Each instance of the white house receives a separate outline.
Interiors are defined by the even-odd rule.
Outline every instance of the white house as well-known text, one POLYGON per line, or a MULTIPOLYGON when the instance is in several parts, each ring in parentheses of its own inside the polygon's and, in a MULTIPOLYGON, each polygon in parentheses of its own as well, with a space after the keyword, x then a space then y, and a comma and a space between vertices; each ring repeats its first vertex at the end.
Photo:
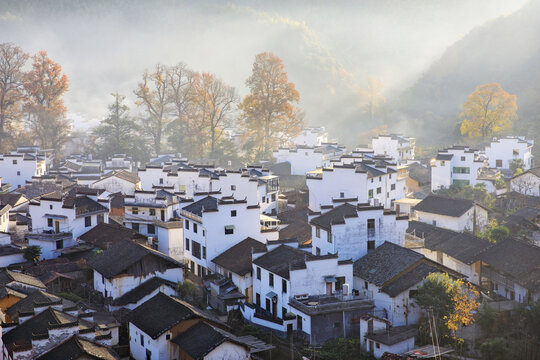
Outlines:
POLYGON ((91 185, 92 188, 103 189, 111 193, 120 193, 124 195, 133 195, 136 190, 141 190, 141 182, 138 176, 135 174, 125 170, 121 170, 119 171, 113 172, 94 182, 91 185))
POLYGON ((0 174, 3 183, 7 183, 11 185, 11 189, 19 188, 25 185, 27 180, 44 175, 46 170, 46 158, 38 153, 30 153, 19 151, 13 151, 9 153, 0 155, 0 174))
POLYGON ((6 233, 8 232, 9 224, 10 218, 9 220, 10 215, 11 205, 7 204, 6 205, 2 204, 0 204, 0 233, 6 233))
POLYGON ((353 205, 349 203, 345 203, 321 214, 312 214, 309 221, 312 227, 312 245, 313 253, 317 255, 336 254, 342 259, 356 259, 360 258, 386 241, 394 242, 401 245, 408 225, 408 216, 400 216, 392 211, 386 211, 381 207, 373 207, 366 204, 353 205))
POLYGON ((114 154, 108 158, 105 162, 105 171, 118 171, 125 170, 132 173, 132 166, 133 162, 132 158, 124 154, 114 154))
POLYGON ((24 251, 20 248, 16 246, 11 244, 11 237, 8 233, 0 232, 0 268, 5 268, 12 264, 22 263, 26 261, 24 257, 24 251))
POLYGON ((361 203, 369 203, 376 206, 384 206, 387 210, 394 207, 393 201, 405 197, 405 183, 406 177, 399 172, 395 164, 391 164, 383 160, 377 159, 375 160, 364 160, 350 164, 334 164, 329 168, 324 168, 316 172, 309 173, 306 177, 306 183, 309 190, 309 206, 312 211, 319 211, 323 207, 346 201, 361 203))
POLYGON ((387 320, 370 315, 365 315, 360 318, 360 339, 362 348, 365 352, 369 352, 377 359, 381 358, 385 352, 393 354, 401 354, 414 349, 415 342, 414 340, 417 332, 415 328, 404 326, 393 327, 387 320))
POLYGON ((489 218, 488 210, 484 207, 470 200, 444 197, 435 195, 429 195, 414 207, 415 218, 419 221, 455 231, 466 231, 474 233, 478 233, 482 231, 489 222, 489 218))
POLYGON ((291 141, 294 145, 299 146, 306 146, 315 147, 328 142, 328 134, 324 127, 308 127, 303 130, 295 137, 291 141))
POLYGON ((444 272, 457 275, 454 271, 426 258, 422 255, 414 251, 389 242, 386 242, 374 250, 354 262, 354 289, 360 292, 365 296, 373 300, 375 305, 375 314, 390 321, 395 326, 417 324, 423 312, 413 299, 416 289, 431 272, 444 272))
POLYGON ((162 293, 169 296, 176 296, 177 292, 176 288, 178 284, 158 277, 152 277, 131 290, 125 293, 121 296, 114 299, 109 306, 109 311, 114 311, 122 309, 122 308, 132 310, 149 300, 159 293, 162 293))
POLYGON ((81 235, 85 233, 101 222, 108 222, 108 202, 98 202, 96 195, 86 195, 64 196, 60 193, 54 192, 43 196, 38 200, 30 202, 29 209, 29 213, 32 220, 32 232, 27 235, 29 245, 33 245, 40 246, 42 251, 41 259, 48 259, 60 256, 56 250, 76 245, 75 240, 81 235))
POLYGON ((358 335, 358 328, 352 322, 362 314, 372 310, 372 302, 362 297, 355 296, 349 291, 352 278, 352 260, 340 260, 334 255, 317 256, 305 251, 285 245, 279 245, 265 253, 254 253, 253 258, 253 284, 254 304, 245 303, 241 308, 244 317, 251 322, 284 333, 295 331, 313 344, 320 344, 337 337, 350 337, 358 335))
POLYGON ((326 167, 330 166, 330 161, 338 159, 345 152, 345 148, 334 143, 324 143, 320 146, 315 146, 315 147, 300 145, 293 148, 279 148, 278 150, 274 150, 273 155, 277 163, 287 162, 291 164, 291 175, 305 175, 307 172, 315 170, 322 167, 326 167))
POLYGON ((249 205, 246 200, 223 197, 219 199, 211 196, 207 196, 182 208, 180 214, 184 224, 183 234, 184 238, 184 256, 187 261, 192 272, 200 276, 205 275, 208 271, 215 272, 215 265, 211 260, 248 237, 265 243, 267 239, 278 239, 278 226, 268 228, 260 224, 261 216, 258 205, 249 205))
POLYGON ((540 196, 540 167, 535 167, 537 168, 532 168, 526 171, 521 174, 514 176, 510 181, 510 190, 520 193, 524 195, 535 196, 540 196))
POLYGON ((137 360, 197 359, 249 359, 250 347, 223 329, 225 325, 216 320, 212 319, 190 304, 162 293, 159 293, 130 312, 128 316, 131 356, 137 360))
POLYGON ((382 135, 372 138, 371 148, 375 155, 383 155, 391 157, 395 161, 399 163, 406 163, 408 159, 413 161, 415 153, 415 139, 413 138, 395 134, 391 134, 387 135, 382 135))
POLYGON ((488 159, 489 168, 496 168, 500 170, 509 170, 512 161, 517 160, 523 161, 524 166, 523 170, 529 170, 533 165, 532 148, 534 144, 534 140, 526 140, 524 136, 508 136, 500 138, 494 138, 489 145, 485 146, 485 153, 488 159))
POLYGON ((93 269, 94 273, 93 280, 94 290, 103 294, 105 298, 110 298, 115 299, 132 290, 141 284, 153 277, 159 277, 174 283, 183 283, 183 273, 184 265, 168 256, 161 253, 146 246, 138 244, 130 240, 121 240, 116 242, 103 252, 94 256, 87 261, 88 266, 93 269))
POLYGON ((46 285, 40 280, 36 277, 18 272, 12 271, 6 269, 0 272, 0 286, 4 286, 20 291, 24 293, 29 293, 38 290, 42 290, 46 291, 47 289, 46 285))
POLYGON ((446 188, 453 184, 460 185, 469 185, 473 186, 479 183, 484 183, 488 192, 494 191, 493 182, 480 180, 478 175, 481 175, 481 169, 488 166, 484 158, 479 154, 478 150, 474 150, 467 146, 452 146, 454 147, 438 151, 437 157, 431 161, 431 190, 434 191, 442 188, 446 188))

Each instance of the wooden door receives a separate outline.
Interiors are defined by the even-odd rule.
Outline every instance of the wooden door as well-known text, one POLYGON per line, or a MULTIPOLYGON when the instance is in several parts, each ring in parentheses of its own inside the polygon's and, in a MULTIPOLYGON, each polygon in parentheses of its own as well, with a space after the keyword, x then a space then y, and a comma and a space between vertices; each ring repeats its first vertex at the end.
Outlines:
POLYGON ((332 284, 331 282, 327 282, 326 285, 326 295, 332 295, 332 284))
POLYGON ((60 232, 60 225, 59 221, 55 221, 55 232, 58 233, 60 232))

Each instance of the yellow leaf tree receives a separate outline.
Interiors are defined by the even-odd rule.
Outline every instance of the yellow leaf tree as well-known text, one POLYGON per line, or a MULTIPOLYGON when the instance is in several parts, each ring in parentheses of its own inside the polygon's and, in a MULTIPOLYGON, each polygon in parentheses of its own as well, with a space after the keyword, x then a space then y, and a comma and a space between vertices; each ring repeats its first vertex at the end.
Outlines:
POLYGON ((246 147, 251 158, 266 158, 271 157, 271 152, 285 141, 297 135, 301 130, 303 122, 303 117, 298 107, 294 106, 299 102, 299 94, 295 87, 294 83, 288 81, 288 77, 281 59, 274 54, 265 52, 257 55, 253 66, 252 75, 247 79, 246 84, 250 89, 250 93, 243 100, 239 107, 241 111, 240 122, 245 131, 246 147))
POLYGON ((463 120, 460 130, 462 135, 475 139, 480 139, 484 140, 501 133, 511 130, 513 121, 517 120, 517 113, 516 96, 510 94, 503 90, 499 83, 490 83, 478 86, 474 92, 470 94, 463 106, 463 112, 459 115, 463 120))

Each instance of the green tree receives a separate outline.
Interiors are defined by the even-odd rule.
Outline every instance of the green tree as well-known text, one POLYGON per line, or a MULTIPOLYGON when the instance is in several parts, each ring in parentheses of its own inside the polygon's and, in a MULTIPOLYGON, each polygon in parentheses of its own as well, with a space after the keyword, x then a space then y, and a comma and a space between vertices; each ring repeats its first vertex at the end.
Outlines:
POLYGON ((40 258, 42 252, 40 246, 34 246, 27 246, 24 250, 23 257, 28 261, 38 261, 40 258))
POLYGON ((501 241, 505 239, 509 236, 510 231, 506 226, 502 225, 495 219, 491 219, 483 231, 478 235, 482 238, 486 239, 492 243, 496 243, 501 241))
POLYGON ((525 165, 524 161, 521 159, 513 159, 510 163, 510 169, 514 177, 515 176, 520 174, 524 172, 525 165))
POLYGON ((480 352, 481 350, 483 360, 504 360, 513 358, 510 357, 506 341, 504 338, 492 338, 494 339, 489 339, 482 343, 480 347, 480 352))
POLYGON ((111 94, 115 100, 108 106, 109 114, 105 119, 101 121, 100 125, 93 130, 93 134, 95 137, 98 154, 101 158, 105 158, 110 155, 117 154, 128 154, 138 158, 142 154, 137 154, 139 148, 144 148, 144 143, 137 134, 140 129, 135 120, 129 116, 129 108, 124 104, 125 96, 115 93, 111 94))
POLYGON ((490 194, 489 194, 485 188, 485 184, 481 183, 478 183, 473 186, 467 185, 462 186, 455 184, 450 185, 448 188, 443 188, 435 191, 435 193, 449 197, 463 199, 472 200, 488 208, 493 208, 495 204, 495 198, 490 194))

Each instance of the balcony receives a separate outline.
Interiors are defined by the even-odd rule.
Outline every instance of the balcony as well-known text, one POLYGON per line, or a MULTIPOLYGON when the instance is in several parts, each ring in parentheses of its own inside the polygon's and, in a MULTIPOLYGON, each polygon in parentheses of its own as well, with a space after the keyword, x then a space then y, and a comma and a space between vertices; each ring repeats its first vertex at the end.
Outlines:
POLYGON ((56 231, 48 229, 47 230, 38 228, 33 230, 30 232, 26 233, 25 237, 29 240, 44 241, 53 241, 69 239, 70 241, 73 237, 71 228, 62 229, 63 231, 56 232, 56 231))
POLYGON ((338 292, 332 295, 316 295, 299 298, 291 297, 289 300, 289 305, 308 315, 316 315, 341 311, 370 310, 374 307, 374 302, 363 295, 355 295, 353 294, 345 295, 338 292))

